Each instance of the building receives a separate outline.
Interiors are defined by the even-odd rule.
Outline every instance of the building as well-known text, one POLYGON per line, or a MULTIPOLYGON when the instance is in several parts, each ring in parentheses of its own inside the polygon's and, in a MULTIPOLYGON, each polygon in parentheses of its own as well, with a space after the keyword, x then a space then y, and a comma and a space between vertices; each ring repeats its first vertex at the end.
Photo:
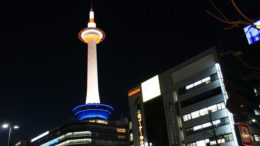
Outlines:
MULTIPOLYGON (((232 81, 228 86, 236 89, 243 88, 243 94, 245 98, 239 98, 249 103, 238 105, 247 117, 242 119, 240 114, 235 114, 231 113, 232 109, 227 109, 226 105, 232 105, 234 101, 234 94, 230 94, 230 91, 234 91, 224 85, 230 81, 228 75, 222 74, 222 67, 225 61, 218 57, 215 48, 212 48, 166 71, 155 76, 148 80, 143 82, 138 86, 132 89, 128 93, 132 128, 130 131, 130 140, 132 140, 132 145, 149 146, 159 146, 163 145, 176 146, 201 146, 206 145, 237 146, 242 144, 242 139, 253 140, 253 145, 260 145, 260 131, 259 124, 260 120, 259 116, 260 104, 259 96, 252 94, 254 90, 253 86, 247 86, 249 90, 245 90, 244 85, 244 81, 236 82, 232 81), (241 140, 238 124, 239 122, 244 123, 249 126, 251 133, 244 134, 241 140)), ((223 66, 223 72, 227 73, 230 68, 223 66)), ((259 85, 259 81, 255 85, 259 85)))
POLYGON ((33 146, 53 146, 51 145, 60 146, 74 145, 91 146, 127 146, 129 145, 128 134, 128 124, 127 122, 123 123, 119 123, 103 120, 87 120, 89 121, 68 122, 60 125, 35 137, 30 139, 30 145, 33 146))

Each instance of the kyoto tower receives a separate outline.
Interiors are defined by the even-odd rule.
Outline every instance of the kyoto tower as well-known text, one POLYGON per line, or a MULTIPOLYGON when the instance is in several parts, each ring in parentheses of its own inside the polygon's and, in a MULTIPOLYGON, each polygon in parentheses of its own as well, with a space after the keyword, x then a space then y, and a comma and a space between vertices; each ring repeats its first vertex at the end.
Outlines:
POLYGON ((73 110, 73 112, 78 119, 79 120, 96 119, 100 119, 107 120, 113 110, 111 106, 103 104, 100 103, 99 91, 98 86, 98 79, 97 58, 97 44, 101 43, 105 38, 105 34, 103 30, 96 28, 96 24, 94 20, 94 12, 92 8, 91 9, 89 13, 89 19, 88 26, 80 31, 78 35, 79 39, 84 43, 88 44, 87 59, 87 81, 86 100, 86 104, 77 106, 73 110))

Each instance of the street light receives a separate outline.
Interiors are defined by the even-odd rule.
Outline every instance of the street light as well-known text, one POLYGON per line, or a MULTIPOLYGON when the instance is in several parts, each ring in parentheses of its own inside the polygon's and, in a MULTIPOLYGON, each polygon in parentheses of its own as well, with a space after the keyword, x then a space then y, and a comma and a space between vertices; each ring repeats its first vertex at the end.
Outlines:
POLYGON ((10 142, 10 141, 11 136, 12 128, 15 129, 19 129, 19 126, 17 125, 13 125, 8 123, 4 123, 3 125, 2 123, 2 128, 6 129, 9 128, 8 142, 8 146, 9 146, 10 142))

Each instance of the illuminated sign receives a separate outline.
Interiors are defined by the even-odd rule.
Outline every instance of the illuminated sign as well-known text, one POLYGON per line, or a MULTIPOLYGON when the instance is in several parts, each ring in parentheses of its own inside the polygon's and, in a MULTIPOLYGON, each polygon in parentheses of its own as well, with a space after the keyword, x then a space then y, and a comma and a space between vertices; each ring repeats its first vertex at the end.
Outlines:
POLYGON ((152 78, 146 81, 141 84, 143 98, 143 102, 145 102, 161 95, 159 80, 159 78, 157 74, 156 76, 155 76, 152 78))
POLYGON ((136 89, 128 93, 128 97, 132 96, 140 92, 142 90, 139 88, 136 89))
POLYGON ((260 20, 257 21, 253 24, 256 26, 249 25, 245 27, 244 26, 244 31, 246 35, 248 42, 249 46, 250 45, 260 40, 260 20))
POLYGON ((138 124, 139 134, 140 146, 144 146, 144 139, 143 132, 142 121, 142 117, 141 112, 139 109, 137 112, 138 124))
POLYGON ((245 145, 252 145, 253 146, 253 144, 251 136, 248 125, 247 124, 239 123, 238 124, 239 130, 240 132, 241 140, 244 146, 245 145))

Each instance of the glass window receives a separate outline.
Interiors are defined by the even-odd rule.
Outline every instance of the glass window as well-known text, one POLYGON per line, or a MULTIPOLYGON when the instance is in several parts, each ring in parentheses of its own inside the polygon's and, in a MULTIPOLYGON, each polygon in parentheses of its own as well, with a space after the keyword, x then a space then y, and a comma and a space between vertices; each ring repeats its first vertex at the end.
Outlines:
POLYGON ((210 141, 210 145, 216 145, 216 141, 214 140, 212 141, 210 141))
POLYGON ((203 126, 199 125, 192 128, 194 129, 192 130, 196 131, 203 128, 201 127, 203 126))
POLYGON ((223 101, 221 104, 222 109, 226 108, 225 107, 225 103, 223 101))
POLYGON ((254 109, 255 116, 256 115, 260 115, 260 111, 256 109, 254 109))
POLYGON ((209 107, 208 106, 208 110, 212 110, 210 111, 215 112, 219 109, 217 109, 217 105, 213 105, 209 107))
POLYGON ((203 129, 204 128, 212 126, 211 125, 211 123, 209 121, 208 123, 202 124, 203 129))
POLYGON ((196 112, 192 112, 191 115, 192 119, 194 119, 200 117, 199 112, 200 111, 194 111, 196 112))
POLYGON ((203 141, 205 140, 201 140, 196 142, 197 146, 206 146, 205 142, 203 141))
POLYGON ((203 82, 200 81, 202 80, 198 81, 193 84, 195 86, 193 87, 197 86, 203 82))
POLYGON ((260 136, 258 135, 254 135, 255 142, 256 141, 260 141, 260 136))
POLYGON ((193 84, 189 84, 191 85, 186 86, 186 90, 187 90, 193 87, 193 84))
POLYGON ((217 103, 217 107, 219 111, 220 110, 222 109, 221 104, 220 102, 218 105, 217 103))
POLYGON ((209 139, 205 139, 205 143, 209 143, 210 142, 209 139))
POLYGON ((188 118, 187 114, 183 116, 183 121, 187 121, 188 119, 188 118))
POLYGON ((208 114, 208 109, 206 108, 202 109, 198 112, 200 112, 200 116, 203 116, 208 114))
POLYGON ((213 125, 217 125, 221 123, 221 121, 219 120, 215 120, 214 122, 213 120, 213 125))

